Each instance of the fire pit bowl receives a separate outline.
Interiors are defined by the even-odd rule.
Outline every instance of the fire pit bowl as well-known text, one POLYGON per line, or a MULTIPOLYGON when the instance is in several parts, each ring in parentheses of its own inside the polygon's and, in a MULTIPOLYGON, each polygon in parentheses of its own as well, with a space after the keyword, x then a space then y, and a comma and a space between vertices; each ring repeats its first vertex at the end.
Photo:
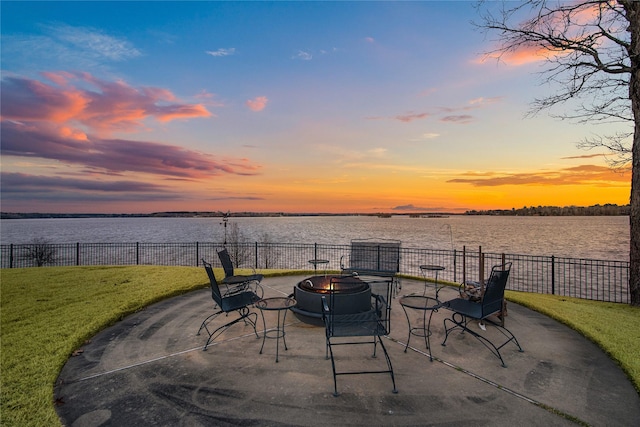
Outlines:
MULTIPOLYGON (((297 302, 296 306, 291 309, 300 320, 306 323, 316 325, 322 325, 322 296, 329 294, 331 278, 343 276, 331 275, 323 275, 321 276, 313 276, 303 280, 295 285, 293 296, 297 302)), ((371 290, 368 284, 357 277, 349 277, 347 281, 343 280, 338 284, 334 284, 333 308, 331 305, 331 300, 327 297, 327 301, 336 314, 351 314, 369 311, 371 307, 371 290)))

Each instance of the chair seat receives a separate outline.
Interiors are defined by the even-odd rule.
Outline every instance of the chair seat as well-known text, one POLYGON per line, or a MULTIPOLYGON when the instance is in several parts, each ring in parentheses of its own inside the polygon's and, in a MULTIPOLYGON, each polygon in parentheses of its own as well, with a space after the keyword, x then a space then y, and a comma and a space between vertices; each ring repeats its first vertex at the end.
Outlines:
POLYGON ((482 319, 483 315, 482 304, 461 298, 457 298, 452 300, 448 301, 443 304, 443 307, 456 312, 475 319, 482 319))
POLYGON ((236 310, 238 309, 254 303, 260 299, 258 295, 251 291, 248 291, 237 294, 231 295, 222 299, 221 304, 221 309, 225 312, 236 310))
POLYGON ((227 285, 233 285, 240 284, 252 281, 256 281, 261 282, 264 276, 259 274, 252 275, 235 275, 226 277, 220 282, 227 285))
POLYGON ((380 320, 374 309, 367 312, 352 314, 334 315, 330 326, 331 330, 331 336, 336 337, 363 336, 380 336, 387 335, 388 332, 380 320))

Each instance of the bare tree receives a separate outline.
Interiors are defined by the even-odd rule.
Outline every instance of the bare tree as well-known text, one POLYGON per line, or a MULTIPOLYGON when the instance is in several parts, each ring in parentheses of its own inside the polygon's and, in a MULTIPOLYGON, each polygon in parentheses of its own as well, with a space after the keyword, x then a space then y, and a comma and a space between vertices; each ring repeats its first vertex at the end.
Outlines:
POLYGON ((228 249, 230 256, 236 267, 240 267, 250 260, 250 251, 247 245, 247 240, 236 222, 230 222, 229 225, 228 242, 230 247, 228 249))
POLYGON ((583 122, 620 122, 622 130, 613 135, 585 139, 578 145, 584 148, 605 147, 615 156, 609 162, 616 167, 626 169, 631 168, 630 221, 630 272, 629 289, 632 305, 640 306, 640 0, 579 0, 567 1, 529 0, 516 3, 503 2, 500 11, 492 14, 493 2, 480 2, 479 9, 482 21, 479 26, 497 35, 498 47, 487 54, 501 58, 517 51, 532 50, 545 57, 548 66, 541 74, 556 90, 553 94, 534 100, 529 114, 535 114, 543 110, 552 111, 555 106, 569 107, 555 117, 583 122))
POLYGON ((56 247, 43 238, 37 238, 25 247, 23 257, 28 260, 34 261, 39 268, 47 264, 54 264, 56 257, 56 247))
POLYGON ((264 263, 264 269, 274 268, 279 257, 277 251, 272 243, 271 236, 266 232, 262 234, 260 241, 261 245, 261 257, 264 263))

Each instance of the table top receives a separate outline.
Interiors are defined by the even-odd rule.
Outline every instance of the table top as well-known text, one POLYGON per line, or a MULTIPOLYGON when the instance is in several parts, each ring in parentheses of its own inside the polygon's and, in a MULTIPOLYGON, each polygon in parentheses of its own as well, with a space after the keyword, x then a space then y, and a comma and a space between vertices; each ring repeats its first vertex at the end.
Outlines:
POLYGON ((420 265, 420 269, 422 270, 439 271, 445 270, 445 268, 444 266, 436 265, 420 265))
POLYGON ((440 301, 435 298, 419 295, 408 295, 402 296, 399 300, 399 302, 402 306, 420 310, 433 310, 438 309, 441 305, 440 301))
POLYGON ((290 308, 296 305, 296 299, 289 297, 272 297, 270 298, 265 298, 257 301, 255 304, 256 307, 261 310, 285 310, 290 308))

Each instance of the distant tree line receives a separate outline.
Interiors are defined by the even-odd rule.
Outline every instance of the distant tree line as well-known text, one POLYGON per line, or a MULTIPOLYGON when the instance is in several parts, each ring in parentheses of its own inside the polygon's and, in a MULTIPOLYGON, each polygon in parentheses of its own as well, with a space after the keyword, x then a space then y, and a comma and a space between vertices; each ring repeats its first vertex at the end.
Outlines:
POLYGON ((471 210, 464 213, 467 215, 489 215, 512 216, 626 216, 630 215, 630 205, 603 204, 605 205, 596 204, 596 205, 586 207, 576 206, 564 206, 566 207, 550 206, 525 207, 518 209, 515 208, 502 210, 471 210))

